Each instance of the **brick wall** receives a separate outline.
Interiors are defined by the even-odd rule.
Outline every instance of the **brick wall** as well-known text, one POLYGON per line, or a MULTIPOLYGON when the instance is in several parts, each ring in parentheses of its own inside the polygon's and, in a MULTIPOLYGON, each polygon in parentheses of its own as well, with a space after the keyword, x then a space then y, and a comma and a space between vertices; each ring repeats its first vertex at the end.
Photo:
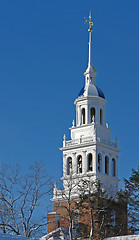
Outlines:
POLYGON ((55 212, 51 212, 53 213, 48 213, 47 218, 48 226, 47 224, 47 229, 48 233, 52 232, 53 231, 59 227, 59 221, 58 217, 59 219, 59 214, 55 212))

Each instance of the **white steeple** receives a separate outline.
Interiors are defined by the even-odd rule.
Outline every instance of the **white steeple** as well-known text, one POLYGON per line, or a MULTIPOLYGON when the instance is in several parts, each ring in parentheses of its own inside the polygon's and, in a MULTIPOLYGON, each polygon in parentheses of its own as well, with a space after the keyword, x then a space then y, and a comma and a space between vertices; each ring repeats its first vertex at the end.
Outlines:
POLYGON ((89 15, 89 19, 88 21, 85 17, 85 21, 88 25, 89 23, 89 30, 88 28, 89 36, 89 47, 88 62, 88 66, 84 74, 85 76, 85 85, 88 84, 94 84, 95 86, 96 82, 96 74, 95 70, 93 66, 92 59, 92 30, 93 22, 91 20, 91 11, 89 15))
MULTIPOLYGON (((96 85, 96 73, 93 66, 92 59, 92 43, 91 39, 92 35, 92 30, 93 22, 91 22, 91 13, 88 21, 87 18, 85 22, 89 24, 89 49, 88 66, 84 74, 85 76, 85 85, 80 92, 74 103, 76 106, 76 123, 73 121, 72 127, 70 128, 71 136, 71 140, 66 140, 66 137, 64 135, 63 147, 59 149, 63 151, 63 187, 65 191, 67 188, 66 183, 68 178, 70 178, 71 172, 76 180, 85 179, 89 177, 100 180, 105 190, 111 191, 111 195, 118 190, 118 155, 120 151, 117 146, 117 141, 111 141, 111 130, 107 124, 105 124, 105 105, 107 101, 102 91, 96 85)), ((53 200, 56 201, 61 197, 62 199, 62 193, 58 190, 55 191, 58 193, 54 195, 53 200)))

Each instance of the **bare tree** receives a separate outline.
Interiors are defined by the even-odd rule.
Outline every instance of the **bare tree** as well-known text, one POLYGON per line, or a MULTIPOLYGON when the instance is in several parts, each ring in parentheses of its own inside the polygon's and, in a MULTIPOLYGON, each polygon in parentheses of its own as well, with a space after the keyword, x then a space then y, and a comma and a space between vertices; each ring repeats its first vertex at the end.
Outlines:
POLYGON ((39 230, 45 227, 47 223, 46 218, 47 213, 42 214, 41 209, 42 200, 50 193, 52 189, 51 178, 44 171, 44 165, 40 162, 35 162, 30 168, 28 174, 22 175, 20 170, 18 166, 14 168, 4 165, 2 167, 0 171, 0 228, 4 233, 8 233, 12 232, 13 234, 20 235, 24 235, 25 237, 29 237, 35 234, 37 230, 39 230))
POLYGON ((68 175, 67 174, 64 178, 64 189, 60 190, 57 190, 55 187, 55 192, 57 200, 57 211, 56 209, 57 213, 61 207, 64 211, 65 209, 65 215, 63 216, 61 216, 61 221, 63 221, 65 226, 65 222, 66 220, 68 227, 69 225, 69 239, 72 240, 73 238, 73 223, 77 213, 76 214, 75 208, 76 210, 76 199, 80 198, 79 197, 78 193, 77 195, 78 189, 78 185, 79 183, 77 178, 75 178, 75 176, 71 169, 68 175))
MULTIPOLYGON (((89 176, 88 178, 84 179, 81 181, 79 186, 78 186, 80 190, 80 200, 78 203, 78 208, 84 213, 82 214, 87 213, 88 217, 90 216, 90 239, 93 237, 95 229, 96 222, 98 223, 98 215, 103 212, 104 213, 106 210, 106 205, 105 207, 101 205, 102 201, 104 201, 105 192, 104 191, 103 192, 100 184, 101 183, 96 180, 92 180, 89 176), (101 202, 99 201, 100 199, 101 197, 101 202), (83 210, 85 209, 86 211, 83 210)), ((100 226, 101 228, 104 222, 104 214, 103 214, 102 222, 101 222, 100 226)), ((98 228, 98 224, 97 223, 97 226, 98 228)))

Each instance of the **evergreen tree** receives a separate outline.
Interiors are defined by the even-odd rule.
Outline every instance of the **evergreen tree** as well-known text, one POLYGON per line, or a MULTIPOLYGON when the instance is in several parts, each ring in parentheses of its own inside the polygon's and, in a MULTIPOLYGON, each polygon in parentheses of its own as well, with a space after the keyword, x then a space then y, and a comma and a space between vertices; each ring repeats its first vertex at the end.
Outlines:
POLYGON ((125 194, 128 198, 128 218, 129 228, 130 228, 132 233, 138 234, 139 232, 139 166, 137 170, 137 171, 134 169, 132 169, 132 173, 130 177, 129 176, 129 180, 125 179, 125 194))
MULTIPOLYGON (((90 216, 90 224, 88 224, 88 228, 90 229, 90 239, 96 239, 98 240, 103 239, 107 237, 118 236, 127 234, 127 208, 126 199, 121 194, 117 195, 113 198, 109 196, 107 196, 105 191, 103 189, 100 182, 98 181, 94 181, 91 179, 87 179, 89 180, 83 180, 80 185, 80 200, 77 204, 77 206, 80 210, 80 214, 85 215, 85 213, 88 219, 90 216)), ((81 233, 83 237, 83 233, 81 232, 81 233)))

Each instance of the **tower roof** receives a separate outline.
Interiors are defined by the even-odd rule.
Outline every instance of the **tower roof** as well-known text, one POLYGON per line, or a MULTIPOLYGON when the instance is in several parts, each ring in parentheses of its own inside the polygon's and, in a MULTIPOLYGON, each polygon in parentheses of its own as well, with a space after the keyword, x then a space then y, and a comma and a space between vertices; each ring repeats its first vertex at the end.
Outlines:
POLYGON ((93 84, 91 84, 87 85, 87 86, 82 88, 79 93, 78 96, 78 97, 83 96, 97 96, 102 98, 105 99, 105 96, 101 89, 97 87, 97 86, 93 84))
POLYGON ((89 36, 89 47, 88 62, 88 66, 84 74, 85 76, 85 87, 83 87, 79 93, 78 97, 81 96, 95 96, 100 97, 104 99, 105 99, 105 97, 101 89, 96 86, 96 73, 93 65, 92 56, 92 30, 93 22, 91 20, 91 14, 90 12, 89 19, 89 20, 85 18, 85 23, 89 24, 89 30, 88 28, 89 36))

